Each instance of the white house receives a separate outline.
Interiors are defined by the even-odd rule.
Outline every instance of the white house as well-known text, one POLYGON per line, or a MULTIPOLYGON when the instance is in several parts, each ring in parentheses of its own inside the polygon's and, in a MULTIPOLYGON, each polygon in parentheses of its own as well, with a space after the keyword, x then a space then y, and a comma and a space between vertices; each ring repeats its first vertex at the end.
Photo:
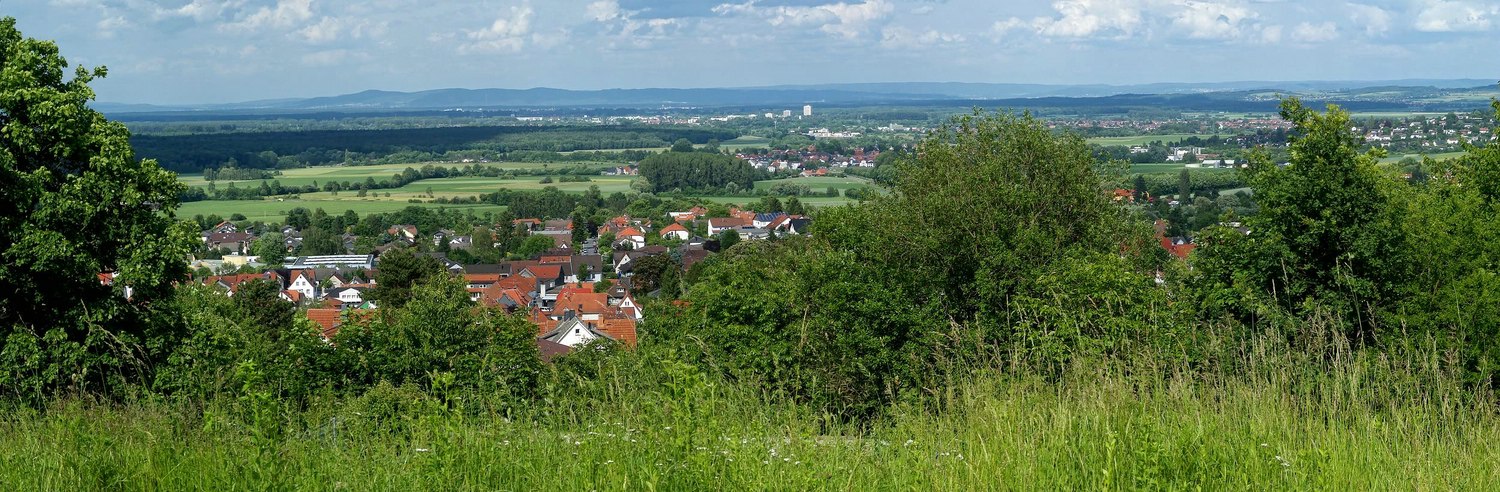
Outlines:
POLYGON ((614 244, 617 248, 627 244, 630 249, 640 249, 646 247, 646 240, 644 234, 634 227, 627 227, 616 234, 616 239, 614 244))
POLYGON ((674 239, 684 241, 688 240, 692 234, 683 225, 674 223, 662 229, 659 233, 663 239, 674 239))
POLYGON ((575 347, 586 344, 600 338, 611 339, 607 335, 597 330, 592 326, 577 318, 570 318, 561 322, 557 327, 545 334, 540 338, 570 347, 575 347))
POLYGON ((306 298, 316 298, 318 285, 311 270, 300 270, 293 273, 293 279, 287 290, 296 291, 300 293, 306 298))

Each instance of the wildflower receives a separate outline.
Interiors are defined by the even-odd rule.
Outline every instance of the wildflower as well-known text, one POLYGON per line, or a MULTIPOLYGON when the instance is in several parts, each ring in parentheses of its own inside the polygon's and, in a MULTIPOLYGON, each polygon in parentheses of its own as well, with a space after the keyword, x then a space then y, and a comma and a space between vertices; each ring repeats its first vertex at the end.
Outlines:
POLYGON ((908 439, 903 445, 904 447, 913 445, 915 442, 914 440, 910 439, 908 439))
POLYGON ((603 464, 606 465, 612 464, 615 462, 612 460, 608 460, 603 464))
POLYGON ((415 452, 426 453, 424 452, 428 452, 431 450, 428 448, 415 448, 415 452))

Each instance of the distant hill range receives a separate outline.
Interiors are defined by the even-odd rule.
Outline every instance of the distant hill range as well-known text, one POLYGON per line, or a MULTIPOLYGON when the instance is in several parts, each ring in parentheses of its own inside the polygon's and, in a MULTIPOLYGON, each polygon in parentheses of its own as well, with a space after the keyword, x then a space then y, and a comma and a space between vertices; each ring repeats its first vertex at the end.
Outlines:
POLYGON ((877 105, 971 105, 1007 107, 1071 107, 1081 104, 1090 106, 1208 104, 1197 108, 1232 111, 1250 108, 1262 109, 1280 95, 1296 95, 1313 100, 1365 104, 1390 109, 1446 109, 1458 104, 1468 107, 1500 93, 1494 80, 1474 79, 1412 79, 1385 81, 1345 81, 1181 83, 1130 85, 1063 85, 959 83, 861 83, 734 88, 569 90, 545 88, 521 89, 440 89, 415 92, 369 91, 336 96, 188 106, 96 103, 95 108, 110 114, 180 112, 249 113, 286 112, 364 112, 563 108, 775 108, 800 109, 802 103, 838 107, 877 105))

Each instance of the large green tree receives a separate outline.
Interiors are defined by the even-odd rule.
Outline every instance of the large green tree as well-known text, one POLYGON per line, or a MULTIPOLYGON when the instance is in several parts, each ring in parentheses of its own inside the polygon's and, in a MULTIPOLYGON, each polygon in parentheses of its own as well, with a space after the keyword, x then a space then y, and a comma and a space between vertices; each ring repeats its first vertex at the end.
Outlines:
POLYGON ((1243 293, 1284 308, 1301 309, 1314 304, 1341 306, 1363 329, 1371 311, 1390 298, 1406 277, 1410 264, 1401 229, 1403 208, 1392 198, 1402 184, 1383 176, 1376 167, 1378 154, 1360 152, 1361 138, 1352 131, 1348 113, 1334 106, 1323 115, 1303 105, 1298 99, 1283 101, 1280 115, 1297 126, 1289 144, 1291 160, 1283 167, 1262 156, 1252 159, 1247 175, 1260 210, 1245 222, 1252 235, 1223 230, 1204 235, 1201 261, 1196 264, 1204 279, 1206 309, 1242 303, 1243 293))
POLYGON ((95 96, 88 83, 107 74, 104 68, 70 70, 55 43, 23 37, 12 18, 0 19, 0 197, 0 311, 0 393, 34 398, 65 388, 87 390, 119 388, 119 383, 139 380, 166 348, 156 341, 172 334, 156 331, 148 320, 157 302, 171 295, 172 283, 187 277, 185 258, 193 249, 195 232, 172 217, 184 185, 153 161, 137 159, 129 143, 127 129, 87 106, 95 96), (114 273, 113 287, 101 284, 100 273, 114 273))

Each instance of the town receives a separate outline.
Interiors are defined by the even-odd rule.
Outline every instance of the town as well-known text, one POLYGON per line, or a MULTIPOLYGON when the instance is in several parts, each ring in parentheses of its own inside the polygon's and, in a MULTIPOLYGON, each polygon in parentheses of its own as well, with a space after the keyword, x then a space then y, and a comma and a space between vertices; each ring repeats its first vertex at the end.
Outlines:
MULTIPOLYGON (((446 229, 424 231, 411 224, 393 225, 382 235, 374 253, 275 257, 250 254, 266 232, 273 231, 289 255, 301 250, 303 232, 291 226, 254 228, 224 220, 201 233, 204 249, 217 252, 215 259, 195 259, 190 266, 200 274, 195 281, 218 288, 231 298, 245 281, 262 280, 274 283, 283 299, 322 327, 323 338, 332 340, 344 320, 380 308, 377 302, 366 299, 378 283, 381 257, 396 251, 432 259, 447 273, 465 279, 472 302, 523 316, 536 326, 539 352, 549 359, 585 344, 605 341, 632 348, 638 340, 637 325, 645 316, 636 298, 654 295, 661 286, 662 265, 685 273, 710 255, 737 241, 757 241, 808 234, 812 223, 808 217, 779 211, 762 213, 731 207, 723 217, 710 217, 708 208, 698 206, 668 213, 671 223, 621 216, 611 218, 575 244, 574 221, 563 219, 514 218, 507 227, 527 238, 544 238, 548 248, 524 259, 494 263, 462 264, 449 259, 443 252, 467 251, 488 240, 492 249, 496 238, 478 238, 446 229), (644 287, 637 274, 648 264, 656 265, 644 287)), ((346 250, 353 249, 358 237, 348 233, 340 237, 346 250)))

